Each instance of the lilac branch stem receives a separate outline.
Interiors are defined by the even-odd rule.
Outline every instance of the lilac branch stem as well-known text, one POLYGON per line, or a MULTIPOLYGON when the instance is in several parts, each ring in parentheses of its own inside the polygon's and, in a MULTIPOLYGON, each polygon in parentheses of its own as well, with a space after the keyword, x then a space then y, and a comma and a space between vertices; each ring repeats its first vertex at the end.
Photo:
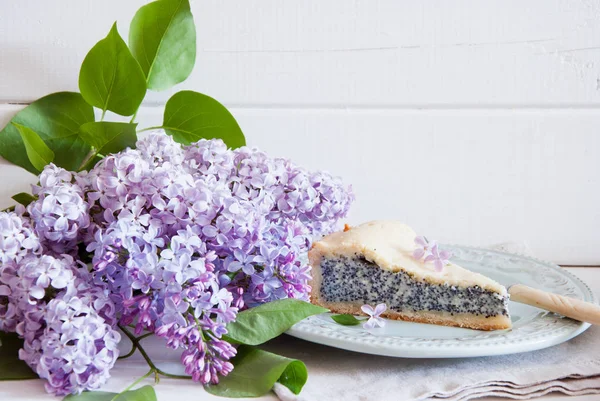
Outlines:
POLYGON ((178 375, 172 374, 165 372, 157 367, 153 362, 147 353, 144 349, 139 342, 141 339, 147 337, 153 333, 148 333, 143 335, 139 337, 135 337, 125 326, 119 325, 118 326, 121 330, 129 339, 132 342, 134 351, 136 349, 140 351, 140 353, 148 365, 155 374, 170 378, 181 379, 192 379, 192 376, 182 375, 178 375))

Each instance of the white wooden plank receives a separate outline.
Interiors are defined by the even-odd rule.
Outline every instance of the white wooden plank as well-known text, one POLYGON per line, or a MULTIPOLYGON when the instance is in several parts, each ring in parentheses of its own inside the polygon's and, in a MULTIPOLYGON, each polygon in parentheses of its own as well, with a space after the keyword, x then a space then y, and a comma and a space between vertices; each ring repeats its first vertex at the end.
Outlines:
MULTIPOLYGON (((600 264, 600 212, 600 137, 597 132, 600 121, 600 112, 580 110, 522 111, 518 112, 485 110, 457 111, 362 111, 262 110, 232 109, 251 143, 274 155, 288 157, 311 169, 327 169, 352 184, 357 198, 349 222, 356 223, 373 219, 392 218, 404 221, 419 231, 442 241, 482 246, 505 241, 526 241, 536 256, 563 264, 600 264)), ((33 177, 17 168, 1 165, 0 170, 0 207, 7 206, 11 194, 26 189, 33 177)), ((162 108, 143 108, 139 115, 140 127, 155 125, 161 121, 162 108)), ((18 106, 2 106, 0 114, 0 126, 6 122, 18 106)))
MULTIPOLYGON (((504 107, 508 106, 581 107, 600 105, 600 3, 581 0, 565 2, 560 0, 510 1, 441 0, 413 1, 380 0, 280 2, 276 0, 191 0, 198 28, 199 52, 196 70, 184 87, 205 92, 232 106, 263 105, 300 106, 314 105, 372 107, 504 107)), ((21 0, 17 2, 4 1, 0 6, 0 100, 24 102, 54 91, 76 89, 79 66, 88 49, 107 33, 113 21, 118 18, 120 30, 125 38, 134 11, 147 0, 46 0, 21 0)), ((170 92, 149 95, 148 102, 164 102, 170 92)))
POLYGON ((327 169, 342 176, 353 185, 358 198, 351 217, 354 222, 383 218, 395 218, 407 222, 418 230, 440 240, 481 246, 509 240, 525 240, 535 255, 558 262, 597 264, 600 260, 597 244, 600 238, 597 226, 600 221, 597 205, 600 200, 600 137, 596 134, 600 115, 593 113, 549 113, 527 112, 514 115, 503 112, 415 112, 323 113, 302 112, 277 114, 259 111, 238 116, 251 141, 272 153, 288 156, 311 168, 327 169))

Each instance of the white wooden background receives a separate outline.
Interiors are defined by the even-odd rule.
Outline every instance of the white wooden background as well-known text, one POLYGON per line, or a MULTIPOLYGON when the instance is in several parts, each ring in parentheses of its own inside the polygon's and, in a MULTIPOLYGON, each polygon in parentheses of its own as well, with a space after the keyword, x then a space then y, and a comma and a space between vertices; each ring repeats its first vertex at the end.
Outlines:
MULTIPOLYGON (((600 1, 489 1, 305 0, 301 1, 255 0, 191 0, 198 30, 198 56, 195 71, 187 82, 170 92, 150 93, 138 119, 143 127, 160 122, 163 102, 178 89, 189 88, 209 94, 229 106, 247 135, 248 142, 276 155, 288 156, 312 169, 327 169, 352 183, 357 197, 350 219, 352 223, 378 218, 401 219, 430 237, 448 242, 481 245, 510 240, 525 240, 539 257, 565 264, 600 264, 600 1)), ((122 36, 127 37, 128 23, 143 0, 22 0, 0 2, 0 125, 4 125, 24 104, 50 92, 76 89, 80 63, 91 46, 105 35, 116 18, 122 36)), ((0 175, 0 208, 10 204, 9 195, 25 189, 35 178, 1 160, 0 175)))

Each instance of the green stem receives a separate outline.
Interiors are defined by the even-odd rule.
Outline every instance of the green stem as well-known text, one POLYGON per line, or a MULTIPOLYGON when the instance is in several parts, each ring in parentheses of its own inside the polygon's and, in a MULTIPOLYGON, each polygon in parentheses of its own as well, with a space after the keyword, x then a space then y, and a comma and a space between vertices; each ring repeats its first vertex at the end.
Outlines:
POLYGON ((145 338, 146 338, 153 335, 154 333, 152 332, 148 332, 150 333, 147 333, 137 337, 136 338, 138 342, 145 338))
MULTIPOLYGON (((118 357, 118 359, 124 359, 128 358, 134 354, 138 347, 139 346, 135 343, 132 343, 132 347, 130 351, 126 354, 118 357)), ((154 334, 155 333, 150 332, 138 337, 136 337, 136 338, 138 342, 145 338, 146 338, 154 334)))
POLYGON ((164 127, 162 126, 152 126, 154 127, 150 127, 142 129, 137 131, 139 133, 151 130, 161 129, 164 127))
POLYGON ((137 349, 137 345, 133 343, 131 349, 127 354, 119 356, 118 359, 118 360, 125 359, 130 357, 134 354, 137 349))
POLYGON ((126 388, 122 391, 114 396, 111 400, 111 401, 115 401, 120 395, 130 390, 139 383, 146 378, 155 373, 153 369, 150 369, 148 373, 147 373, 143 376, 139 378, 126 388))
POLYGON ((105 117, 106 111, 106 110, 105 108, 102 112, 101 118, 100 121, 103 121, 105 117))
POLYGON ((130 332, 124 326, 118 325, 118 326, 123 332, 131 341, 136 347, 140 352, 142 356, 151 368, 156 370, 156 366, 155 366, 146 352, 140 345, 138 339, 130 332))
POLYGON ((170 378, 178 379, 182 379, 189 380, 193 378, 191 376, 183 375, 177 375, 168 373, 158 368, 155 368, 157 373, 163 376, 170 378))
POLYGON ((94 148, 95 147, 91 147, 90 151, 88 153, 77 170, 77 171, 81 171, 85 169, 87 166, 93 159, 96 156, 97 152, 94 148))
MULTIPOLYGON (((133 343, 134 347, 132 348, 139 350, 142 356, 148 365, 151 369, 151 371, 157 375, 161 375, 166 377, 178 379, 191 379, 191 376, 179 375, 172 374, 165 372, 157 367, 152 361, 151 359, 139 342, 142 339, 153 333, 148 333, 143 335, 139 337, 135 337, 127 328, 121 325, 117 325, 121 330, 129 339, 133 343)), ((158 383, 158 376, 155 377, 158 383)))
POLYGON ((136 117, 139 110, 139 107, 138 107, 132 117, 129 123, 132 124, 130 123, 134 123, 136 117))

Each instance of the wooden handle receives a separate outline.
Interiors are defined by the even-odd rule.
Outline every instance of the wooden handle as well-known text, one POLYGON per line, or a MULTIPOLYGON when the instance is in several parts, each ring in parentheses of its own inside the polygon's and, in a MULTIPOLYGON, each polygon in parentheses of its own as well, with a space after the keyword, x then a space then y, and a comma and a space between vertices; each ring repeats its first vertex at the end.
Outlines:
POLYGON ((536 289, 521 284, 517 284, 509 287, 510 300, 526 304, 563 315, 577 320, 600 325, 600 306, 587 302, 536 289))

